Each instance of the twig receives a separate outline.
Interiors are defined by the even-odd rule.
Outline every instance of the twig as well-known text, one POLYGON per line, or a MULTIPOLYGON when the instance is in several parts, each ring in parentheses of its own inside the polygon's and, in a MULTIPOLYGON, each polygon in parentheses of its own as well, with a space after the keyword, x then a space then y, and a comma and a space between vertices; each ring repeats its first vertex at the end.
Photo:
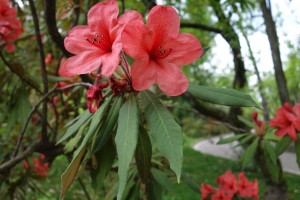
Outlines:
POLYGON ((82 86, 88 87, 92 84, 86 83, 76 83, 63 87, 59 88, 55 87, 48 91, 48 93, 44 95, 43 96, 38 103, 35 104, 32 108, 30 112, 27 117, 27 119, 20 133, 20 134, 15 150, 13 154, 13 157, 17 157, 16 156, 18 152, 22 141, 28 125, 31 118, 34 112, 36 111, 40 104, 52 94, 57 91, 61 91, 69 89, 73 87, 82 86))
POLYGON ((125 0, 120 1, 122 2, 122 15, 125 11, 125 0))
POLYGON ((88 191, 87 191, 85 186, 81 178, 79 177, 78 176, 78 181, 82 188, 88 200, 91 200, 91 198, 88 193, 88 191))
MULTIPOLYGON (((45 57, 44 53, 43 46, 40 36, 40 31, 38 18, 35 6, 33 2, 33 0, 29 0, 29 4, 33 19, 36 37, 40 58, 41 69, 42 73, 43 85, 43 93, 46 94, 48 93, 48 82, 46 66, 45 61, 45 57)), ((46 99, 43 103, 42 114, 43 114, 42 121, 42 141, 44 141, 44 142, 48 140, 47 127, 47 113, 48 111, 47 102, 46 99)))
POLYGON ((205 25, 197 23, 181 23, 180 26, 182 28, 193 28, 200 29, 206 31, 212 32, 220 34, 222 33, 222 30, 217 28, 212 27, 205 25))
POLYGON ((68 57, 72 56, 72 54, 68 52, 64 46, 64 39, 58 31, 58 30, 56 22, 56 0, 44 0, 45 6, 45 19, 48 29, 48 31, 51 37, 54 42, 62 51, 66 57, 68 57))
POLYGON ((29 81, 31 80, 29 80, 21 75, 22 74, 17 73, 13 66, 6 60, 2 53, 2 51, 0 51, 0 56, 5 65, 10 69, 10 71, 17 75, 20 79, 36 90, 39 94, 42 94, 42 91, 31 82, 29 81))
POLYGON ((17 164, 32 153, 35 149, 37 145, 38 144, 33 144, 35 145, 30 146, 20 155, 13 158, 7 162, 1 165, 0 166, 0 174, 3 173, 4 173, 9 169, 16 165, 17 164))

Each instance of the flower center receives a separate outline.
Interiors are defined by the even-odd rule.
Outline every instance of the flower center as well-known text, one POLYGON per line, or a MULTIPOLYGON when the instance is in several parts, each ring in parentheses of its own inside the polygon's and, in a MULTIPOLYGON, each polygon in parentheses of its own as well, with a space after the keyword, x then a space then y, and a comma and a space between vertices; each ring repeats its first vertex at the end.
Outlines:
POLYGON ((102 34, 95 33, 94 37, 86 37, 85 39, 91 44, 103 50, 107 51, 111 51, 111 45, 109 39, 107 38, 102 34))
POLYGON ((161 59, 166 57, 171 53, 172 49, 170 48, 163 48, 160 46, 156 49, 152 50, 150 54, 151 56, 151 58, 156 59, 161 59))

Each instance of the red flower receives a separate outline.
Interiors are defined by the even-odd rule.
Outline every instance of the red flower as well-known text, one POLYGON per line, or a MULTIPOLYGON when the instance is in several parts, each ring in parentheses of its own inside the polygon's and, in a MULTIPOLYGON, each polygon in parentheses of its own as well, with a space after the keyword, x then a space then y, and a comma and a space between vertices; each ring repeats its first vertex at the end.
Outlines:
POLYGON ((179 33, 180 23, 179 17, 175 9, 169 6, 156 6, 150 11, 146 25, 144 24, 142 20, 136 20, 127 24, 122 33, 122 41, 125 52, 131 57, 135 59, 132 65, 131 71, 132 81, 132 85, 135 90, 140 91, 148 89, 156 82, 163 92, 170 96, 176 96, 185 92, 188 87, 188 81, 181 69, 180 66, 186 65, 194 61, 202 55, 202 48, 200 43, 196 37, 187 33, 179 33))
POLYGON ((295 141, 297 140, 297 136, 296 131, 300 131, 300 104, 295 104, 294 108, 293 109, 289 103, 285 103, 283 107, 276 110, 276 117, 270 120, 270 126, 278 128, 275 133, 279 137, 283 136, 287 134, 295 141))
POLYGON ((217 178, 217 183, 221 186, 220 188, 224 191, 222 192, 226 191, 227 196, 231 197, 235 196, 234 195, 237 191, 236 178, 234 174, 233 175, 231 171, 226 171, 225 174, 222 175, 217 178))
POLYGON ((121 32, 126 24, 130 21, 136 19, 141 19, 141 15, 137 12, 133 11, 127 12, 118 18, 117 18, 119 11, 116 0, 109 0, 106 2, 101 2, 93 6, 88 13, 88 25, 83 27, 83 25, 74 27, 68 34, 64 42, 66 49, 70 52, 76 55, 68 59, 62 66, 59 72, 65 76, 70 76, 90 73, 101 68, 101 74, 105 76, 111 75, 119 64, 120 59, 119 55, 122 49, 121 36, 121 32))
POLYGON ((45 58, 45 63, 48 64, 52 62, 52 54, 50 53, 49 52, 45 58))
POLYGON ((200 189, 202 200, 204 200, 208 199, 209 196, 215 192, 215 190, 211 185, 202 183, 201 185, 201 189, 200 189))
POLYGON ((237 187, 238 185, 238 195, 239 193, 240 197, 247 198, 252 198, 258 200, 258 191, 259 191, 258 187, 258 183, 256 179, 255 178, 254 182, 250 182, 244 175, 245 174, 241 173, 238 176, 239 180, 238 181, 237 187))
POLYGON ((48 174, 48 162, 44 163, 43 161, 45 157, 42 153, 40 159, 39 158, 35 158, 34 161, 34 169, 35 173, 39 176, 46 177, 48 174))
POLYGON ((221 189, 216 190, 216 193, 211 196, 211 200, 232 200, 232 196, 228 195, 229 194, 225 191, 227 190, 221 189))
MULTIPOLYGON (((0 3, 0 41, 9 42, 16 40, 23 31, 22 26, 21 28, 21 23, 16 17, 16 10, 15 8, 11 8, 8 0, 1 0, 0 3)), ((14 44, 7 44, 5 49, 9 52, 14 52, 15 48, 14 44)))

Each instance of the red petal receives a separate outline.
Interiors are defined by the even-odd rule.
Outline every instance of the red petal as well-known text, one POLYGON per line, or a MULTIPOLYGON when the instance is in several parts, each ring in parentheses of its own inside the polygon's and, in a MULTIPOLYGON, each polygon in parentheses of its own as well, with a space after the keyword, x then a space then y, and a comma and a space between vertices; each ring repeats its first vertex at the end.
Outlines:
POLYGON ((155 83, 156 79, 156 70, 159 66, 154 62, 148 59, 150 58, 146 56, 145 55, 144 59, 138 59, 134 61, 131 68, 132 84, 133 88, 138 91, 142 91, 147 89, 149 88, 155 83))
POLYGON ((163 62, 162 60, 158 60, 160 67, 157 68, 157 83, 162 91, 166 94, 170 96, 176 96, 180 95, 186 91, 188 87, 188 80, 185 75, 180 68, 180 67, 171 63, 163 62))
POLYGON ((121 15, 118 19, 118 25, 122 28, 124 28, 126 24, 134 20, 144 21, 143 20, 143 19, 140 13, 136 11, 128 11, 121 15))
POLYGON ((203 53, 202 47, 200 42, 199 41, 194 35, 187 33, 181 33, 172 45, 171 48, 172 48, 172 52, 166 57, 168 61, 180 66, 183 66, 191 63, 198 59, 203 53))
POLYGON ((293 126, 289 126, 288 136, 289 135, 295 142, 297 140, 297 136, 295 128, 293 126))
POLYGON ((152 33, 155 39, 153 48, 158 48, 158 46, 176 38, 177 38, 178 34, 179 34, 180 22, 179 16, 178 14, 173 7, 169 6, 154 6, 156 7, 152 8, 149 14, 146 26, 147 26, 148 30, 152 33))
POLYGON ((126 25, 122 33, 122 38, 123 48, 124 50, 130 57, 143 59, 148 52, 150 52, 152 44, 152 36, 148 32, 147 28, 141 20, 136 20, 126 25))
POLYGON ((79 54, 70 58, 64 63, 62 65, 59 71, 59 74, 63 74, 64 77, 68 77, 81 74, 87 74, 92 72, 99 68, 102 61, 101 55, 102 56, 101 52, 97 51, 87 51, 79 54))
POLYGON ((91 32, 88 26, 77 26, 73 28, 72 28, 68 34, 64 41, 65 48, 71 53, 76 54, 78 54, 84 51, 95 51, 99 49, 99 48, 93 45, 86 40, 87 36, 91 35, 91 32))
POLYGON ((88 15, 88 24, 90 28, 94 31, 99 31, 99 34, 108 35, 109 30, 111 30, 115 24, 113 20, 117 18, 119 11, 117 2, 114 0, 109 0, 106 2, 100 2, 95 5, 89 10, 88 15))
POLYGON ((295 104, 293 109, 298 118, 300 118, 300 104, 298 103, 299 104, 295 104))
POLYGON ((102 62, 102 72, 101 70, 102 75, 106 76, 110 76, 115 70, 119 64, 120 58, 119 56, 122 49, 122 45, 120 42, 116 42, 113 44, 112 51, 113 52, 109 52, 101 56, 102 62))

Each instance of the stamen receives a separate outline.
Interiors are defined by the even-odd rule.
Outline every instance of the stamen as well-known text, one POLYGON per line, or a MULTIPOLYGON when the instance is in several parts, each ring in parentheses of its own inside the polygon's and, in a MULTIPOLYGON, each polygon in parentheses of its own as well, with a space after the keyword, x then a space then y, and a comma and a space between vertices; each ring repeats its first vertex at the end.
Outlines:
POLYGON ((85 39, 91 44, 97 47, 103 49, 101 50, 111 51, 111 45, 109 41, 108 39, 107 41, 107 37, 106 39, 102 33, 101 36, 97 33, 96 32, 95 37, 91 38, 87 37, 85 39), (100 36, 100 40, 99 38, 100 36))
POLYGON ((166 48, 168 49, 164 48, 161 48, 163 47, 159 46, 158 49, 151 52, 151 57, 154 59, 159 59, 167 57, 172 51, 172 48, 166 48))

